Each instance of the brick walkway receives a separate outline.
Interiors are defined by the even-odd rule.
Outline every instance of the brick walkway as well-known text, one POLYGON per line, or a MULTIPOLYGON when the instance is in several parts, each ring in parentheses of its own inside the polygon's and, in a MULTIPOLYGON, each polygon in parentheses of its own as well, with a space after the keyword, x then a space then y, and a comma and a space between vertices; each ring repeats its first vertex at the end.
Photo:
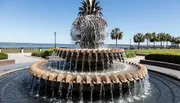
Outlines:
POLYGON ((15 59, 16 64, 3 66, 0 66, 0 74, 4 73, 5 72, 20 68, 24 68, 28 67, 33 63, 40 60, 43 60, 41 59, 29 57, 26 57, 32 55, 29 53, 23 53, 25 54, 17 53, 16 54, 14 53, 10 54, 7 55, 9 55, 8 59, 15 59), (26 55, 28 56, 25 56, 26 55))

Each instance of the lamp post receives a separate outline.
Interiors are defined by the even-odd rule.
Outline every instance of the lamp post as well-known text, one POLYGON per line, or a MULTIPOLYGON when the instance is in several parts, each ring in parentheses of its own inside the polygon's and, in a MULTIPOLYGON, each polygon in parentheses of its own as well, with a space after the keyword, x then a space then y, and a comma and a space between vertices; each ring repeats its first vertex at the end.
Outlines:
POLYGON ((54 32, 54 38, 55 42, 54 47, 56 50, 56 32, 54 32))
POLYGON ((131 38, 130 40, 130 50, 131 48, 131 38))

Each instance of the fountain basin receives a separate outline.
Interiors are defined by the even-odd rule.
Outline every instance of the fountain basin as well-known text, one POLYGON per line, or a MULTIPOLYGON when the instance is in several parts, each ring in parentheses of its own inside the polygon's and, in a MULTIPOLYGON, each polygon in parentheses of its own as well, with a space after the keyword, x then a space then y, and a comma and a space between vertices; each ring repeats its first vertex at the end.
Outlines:
POLYGON ((80 85, 83 85, 83 90, 85 91, 89 91, 92 87, 93 85, 95 91, 96 90, 100 90, 100 89, 103 84, 106 88, 106 90, 109 90, 112 84, 113 86, 114 84, 114 89, 119 89, 119 85, 122 85, 123 88, 127 88, 128 83, 134 84, 132 83, 137 82, 145 78, 148 73, 146 67, 140 64, 135 63, 131 62, 126 62, 130 65, 132 65, 138 68, 138 70, 132 72, 126 73, 119 73, 106 75, 102 74, 103 75, 88 74, 89 73, 82 75, 73 73, 66 73, 52 72, 42 68, 42 64, 49 62, 46 60, 44 61, 40 61, 35 63, 31 65, 30 69, 30 73, 35 77, 38 79, 43 79, 41 80, 53 82, 57 85, 61 83, 63 84, 63 87, 61 88, 67 89, 70 84, 73 84, 73 90, 78 90, 80 89, 80 85))

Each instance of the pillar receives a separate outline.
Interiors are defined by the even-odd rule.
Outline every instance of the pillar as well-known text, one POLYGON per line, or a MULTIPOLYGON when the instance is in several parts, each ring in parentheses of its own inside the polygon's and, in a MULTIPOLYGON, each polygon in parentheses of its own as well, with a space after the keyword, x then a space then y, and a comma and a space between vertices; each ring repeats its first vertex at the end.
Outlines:
POLYGON ((39 49, 40 53, 42 50, 40 47, 39 49))
POLYGON ((24 48, 21 48, 20 52, 23 53, 24 53, 24 48))

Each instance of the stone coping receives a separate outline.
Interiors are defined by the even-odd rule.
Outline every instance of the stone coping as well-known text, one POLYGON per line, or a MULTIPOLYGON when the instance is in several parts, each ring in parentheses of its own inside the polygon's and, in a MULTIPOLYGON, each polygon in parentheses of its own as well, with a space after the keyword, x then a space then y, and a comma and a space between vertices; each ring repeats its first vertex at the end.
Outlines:
POLYGON ((20 68, 8 71, 0 74, 0 76, 2 76, 12 73, 23 70, 28 69, 30 68, 25 67, 27 68, 20 68))
POLYGON ((0 60, 0 66, 10 65, 11 64, 15 64, 15 60, 0 60))
POLYGON ((93 75, 95 74, 87 75, 81 75, 67 74, 63 73, 63 74, 55 72, 51 72, 43 69, 40 69, 39 66, 43 63, 49 62, 46 60, 44 61, 40 61, 35 63, 30 66, 30 72, 33 76, 44 79, 45 80, 53 81, 58 82, 68 83, 79 84, 102 84, 121 83, 125 83, 137 81, 141 79, 145 78, 145 77, 148 73, 148 72, 145 66, 143 66, 143 65, 131 62, 127 62, 130 64, 138 67, 139 69, 139 70, 129 73, 125 74, 113 75, 108 76, 104 75, 93 75))
POLYGON ((140 63, 145 64, 157 66, 161 67, 170 68, 171 69, 180 71, 180 64, 177 64, 165 62, 152 60, 140 60, 140 63))
POLYGON ((74 49, 62 48, 59 48, 55 49, 55 51, 68 52, 81 53, 123 53, 124 51, 124 49, 74 49))

